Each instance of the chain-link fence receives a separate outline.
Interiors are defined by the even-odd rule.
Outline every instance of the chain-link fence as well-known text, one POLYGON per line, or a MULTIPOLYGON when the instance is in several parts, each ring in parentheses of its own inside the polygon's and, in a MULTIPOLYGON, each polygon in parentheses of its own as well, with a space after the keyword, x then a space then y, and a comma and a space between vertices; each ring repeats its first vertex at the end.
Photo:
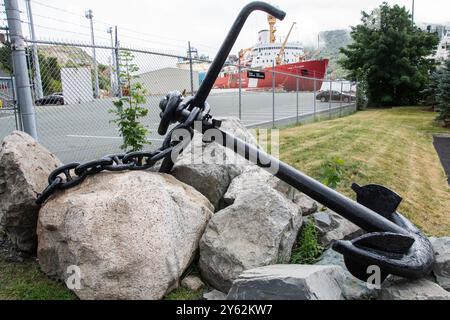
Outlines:
MULTIPOLYGON (((156 147, 163 141, 157 134, 160 111, 158 107, 160 99, 170 91, 177 90, 190 94, 198 89, 209 67, 209 61, 186 55, 129 48, 46 41, 28 41, 27 49, 28 68, 36 116, 39 141, 58 156, 63 162, 84 161, 119 152, 122 141, 111 110, 118 99, 129 94, 127 83, 122 83, 120 75, 124 67, 121 62, 121 56, 126 52, 132 54, 132 63, 136 79, 146 90, 146 102, 143 106, 150 111, 142 121, 151 132, 147 139, 156 147)), ((342 115, 355 110, 356 86, 348 81, 333 81, 289 74, 269 68, 264 73, 268 79, 262 83, 245 78, 246 71, 236 72, 229 82, 227 87, 214 89, 208 100, 212 108, 212 114, 219 117, 228 116, 239 117, 248 127, 268 127, 289 124, 342 115)), ((20 123, 14 101, 14 78, 10 74, 5 81, 9 81, 7 97, 0 112, 0 139, 15 129, 20 129, 20 123)), ((241 70, 238 65, 235 70, 241 70)))

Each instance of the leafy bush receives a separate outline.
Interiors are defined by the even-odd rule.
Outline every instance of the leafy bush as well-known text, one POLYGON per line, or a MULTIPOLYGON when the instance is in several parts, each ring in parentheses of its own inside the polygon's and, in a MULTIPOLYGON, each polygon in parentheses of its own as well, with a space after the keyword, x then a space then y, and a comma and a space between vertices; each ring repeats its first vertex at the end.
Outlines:
POLYGON ((140 105, 147 103, 146 102, 145 96, 147 93, 142 84, 136 81, 137 78, 136 73, 140 69, 133 62, 134 57, 130 51, 121 51, 120 58, 120 77, 127 87, 127 95, 119 100, 114 102, 115 109, 110 110, 117 118, 111 122, 118 124, 120 133, 123 138, 123 144, 120 148, 127 152, 133 152, 140 151, 146 145, 152 144, 146 138, 149 132, 146 126, 139 122, 139 119, 148 115, 148 110, 140 105))
POLYGON ((291 257, 291 264, 314 264, 319 259, 322 254, 324 250, 319 244, 317 231, 315 225, 311 222, 307 222, 302 228, 298 236, 296 244, 293 249, 291 257))
POLYGON ((345 169, 345 161, 337 157, 334 157, 329 160, 325 161, 325 162, 320 169, 320 181, 324 184, 331 188, 336 189, 339 185, 342 179, 343 174, 345 169))
POLYGON ((366 93, 369 106, 385 107, 416 104, 420 98, 420 92, 429 84, 429 75, 435 68, 435 62, 431 57, 439 41, 437 34, 421 31, 412 21, 411 16, 404 7, 396 5, 390 6, 386 1, 370 13, 363 12, 360 24, 352 28, 351 35, 354 41, 340 52, 345 56, 340 62, 342 66, 349 71, 349 77, 367 83, 366 93))

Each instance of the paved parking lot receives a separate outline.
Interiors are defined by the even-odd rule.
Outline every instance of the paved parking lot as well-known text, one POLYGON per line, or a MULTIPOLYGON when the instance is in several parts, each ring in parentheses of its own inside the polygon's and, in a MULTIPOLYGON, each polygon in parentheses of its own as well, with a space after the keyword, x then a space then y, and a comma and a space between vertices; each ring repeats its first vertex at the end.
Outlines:
MULTIPOLYGON (((121 138, 118 133, 116 126, 110 122, 114 116, 107 111, 112 108, 112 100, 98 100, 91 103, 76 105, 37 107, 37 120, 39 141, 58 156, 65 163, 76 161, 85 161, 94 159, 106 154, 120 152, 121 138)), ((242 120, 245 125, 252 126, 262 123, 272 121, 273 114, 272 99, 272 93, 268 92, 253 93, 244 92, 242 96, 242 120)), ((207 99, 212 109, 211 114, 215 116, 239 116, 239 97, 236 91, 224 93, 214 93, 207 99)), ((275 118, 280 119, 297 116, 297 93, 276 93, 275 102, 275 118)), ((148 148, 159 147, 163 137, 158 136, 157 131, 159 120, 159 112, 158 105, 161 98, 153 96, 148 98, 147 106, 150 110, 149 116, 143 121, 148 127, 151 132, 149 139, 153 145, 148 148)), ((301 92, 299 96, 299 114, 310 113, 314 111, 314 93, 301 92)), ((0 140, 15 128, 14 116, 0 116, 0 140)), ((330 104, 316 101, 316 111, 326 110, 330 108, 330 104)), ((333 102, 331 107, 339 106, 339 103, 333 102)))

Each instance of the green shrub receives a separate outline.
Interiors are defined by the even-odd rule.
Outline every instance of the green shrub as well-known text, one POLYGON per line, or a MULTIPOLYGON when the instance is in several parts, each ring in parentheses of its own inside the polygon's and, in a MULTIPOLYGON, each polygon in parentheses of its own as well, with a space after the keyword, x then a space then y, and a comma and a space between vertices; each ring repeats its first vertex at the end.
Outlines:
POLYGON ((317 230, 313 222, 307 222, 302 228, 299 233, 296 243, 294 246, 291 257, 291 264, 314 264, 321 256, 324 250, 320 245, 318 241, 318 237, 317 230))

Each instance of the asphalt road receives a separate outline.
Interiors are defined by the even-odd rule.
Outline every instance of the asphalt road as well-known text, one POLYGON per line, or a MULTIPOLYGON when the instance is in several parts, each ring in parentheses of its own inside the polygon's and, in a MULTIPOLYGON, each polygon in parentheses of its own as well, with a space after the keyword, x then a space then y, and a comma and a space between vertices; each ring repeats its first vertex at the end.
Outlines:
MULTIPOLYGON (((42 144, 59 157, 65 163, 77 161, 81 162, 95 159, 104 155, 120 152, 121 138, 118 133, 117 128, 111 121, 114 116, 107 111, 112 107, 112 100, 98 100, 94 102, 77 105, 53 106, 36 107, 39 140, 42 144)), ((272 121, 272 93, 256 93, 244 92, 242 96, 242 121, 246 126, 272 121)), ((237 92, 229 92, 225 93, 214 93, 207 99, 212 109, 211 114, 215 116, 239 116, 239 97, 237 92)), ((161 98, 153 96, 148 98, 147 106, 150 110, 149 116, 143 122, 151 132, 149 139, 153 144, 149 148, 158 147, 163 139, 157 133, 159 122, 159 112, 158 105, 161 98)), ((297 93, 276 93, 275 100, 275 118, 280 119, 296 116, 297 104, 297 93)), ((314 112, 314 94, 303 92, 299 94, 299 115, 314 112)), ((0 118, 0 141, 10 132, 15 129, 14 117, 3 114, 0 118)), ((316 110, 320 111, 330 108, 330 104, 316 101, 316 110)), ((333 102, 332 107, 339 106, 339 103, 333 102)))

